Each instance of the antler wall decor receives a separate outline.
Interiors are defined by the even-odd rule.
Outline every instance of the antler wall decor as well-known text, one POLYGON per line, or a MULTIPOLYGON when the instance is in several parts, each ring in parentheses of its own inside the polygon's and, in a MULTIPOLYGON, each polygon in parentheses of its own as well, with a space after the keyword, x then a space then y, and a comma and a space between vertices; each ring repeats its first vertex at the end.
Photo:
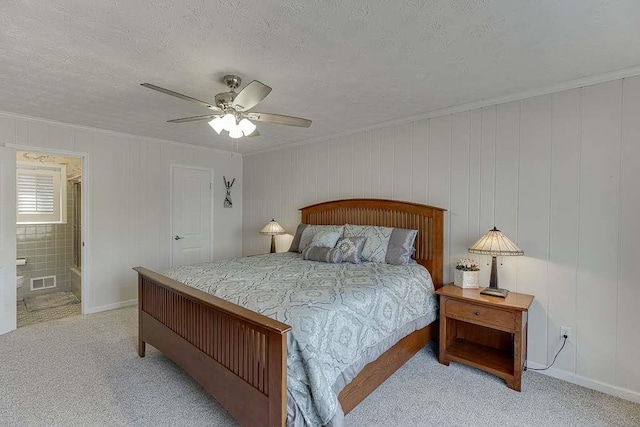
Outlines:
POLYGON ((226 196, 224 202, 224 208, 232 208, 233 204, 232 203, 231 195, 230 191, 235 181, 234 177, 231 181, 227 181, 225 176, 224 178, 224 175, 223 178, 226 190, 226 196))

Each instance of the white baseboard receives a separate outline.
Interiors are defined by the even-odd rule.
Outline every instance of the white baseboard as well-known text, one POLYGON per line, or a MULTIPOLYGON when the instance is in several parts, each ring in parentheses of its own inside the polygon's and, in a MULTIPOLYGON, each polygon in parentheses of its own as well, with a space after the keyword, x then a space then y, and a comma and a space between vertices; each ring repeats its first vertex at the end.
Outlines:
POLYGON ((133 299, 116 303, 95 307, 89 308, 84 314, 91 314, 110 310, 122 308, 135 305, 139 302, 137 298, 133 299))
MULTIPOLYGON (((556 378, 594 390, 622 398, 633 402, 640 403, 640 392, 630 390, 577 375, 566 371, 551 368, 544 371, 534 371, 536 372, 556 378)), ((531 361, 527 361, 527 366, 531 368, 540 369, 545 368, 545 366, 531 361)))

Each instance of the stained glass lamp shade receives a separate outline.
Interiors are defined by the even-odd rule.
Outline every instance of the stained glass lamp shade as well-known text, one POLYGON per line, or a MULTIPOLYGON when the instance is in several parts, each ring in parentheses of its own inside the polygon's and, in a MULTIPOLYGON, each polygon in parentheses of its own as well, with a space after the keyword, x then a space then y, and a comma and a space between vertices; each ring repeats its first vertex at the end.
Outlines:
POLYGON ((271 246, 270 253, 276 253, 275 242, 275 235, 285 234, 286 230, 282 226, 273 219, 263 227, 260 232, 262 234, 271 235, 271 246))
POLYGON ((507 297, 508 290, 498 288, 497 262, 496 256, 523 256, 524 252, 503 233, 495 227, 483 236, 468 249, 470 253, 486 255, 492 256, 492 264, 489 288, 485 289, 480 293, 496 296, 507 297))

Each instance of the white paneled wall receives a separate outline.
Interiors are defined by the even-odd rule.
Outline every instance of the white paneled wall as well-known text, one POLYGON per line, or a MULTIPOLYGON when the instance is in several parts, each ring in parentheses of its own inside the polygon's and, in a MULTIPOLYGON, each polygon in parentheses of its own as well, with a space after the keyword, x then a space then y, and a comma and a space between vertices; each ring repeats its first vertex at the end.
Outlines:
MULTIPOLYGON (((543 365, 549 363, 560 345, 560 325, 573 327, 575 339, 567 345, 554 367, 592 385, 598 383, 615 386, 640 397, 640 327, 640 281, 633 265, 640 251, 640 76, 370 131, 320 142, 244 157, 244 225, 243 250, 246 255, 266 251, 270 241, 257 232, 273 216, 292 234, 299 221, 298 207, 332 199, 356 197, 390 198, 425 203, 446 208, 445 279, 452 278, 451 269, 459 257, 467 255, 467 247, 495 224, 523 248, 526 257, 504 258, 499 268, 500 286, 537 296, 530 313, 529 360, 543 365)), ((488 259, 482 258, 482 281, 488 282, 488 259)))
POLYGON ((0 145, 14 145, 88 153, 89 161, 88 180, 89 214, 88 234, 89 256, 83 263, 90 275, 83 297, 89 312, 117 306, 137 299, 136 276, 131 267, 143 266, 159 272, 169 267, 170 241, 170 164, 190 165, 214 169, 214 258, 219 259, 236 257, 241 255, 242 213, 242 157, 236 154, 210 149, 56 123, 0 113, 0 145), (232 190, 233 209, 224 209, 223 202, 226 191, 222 178, 223 174, 228 178, 237 178, 232 190))

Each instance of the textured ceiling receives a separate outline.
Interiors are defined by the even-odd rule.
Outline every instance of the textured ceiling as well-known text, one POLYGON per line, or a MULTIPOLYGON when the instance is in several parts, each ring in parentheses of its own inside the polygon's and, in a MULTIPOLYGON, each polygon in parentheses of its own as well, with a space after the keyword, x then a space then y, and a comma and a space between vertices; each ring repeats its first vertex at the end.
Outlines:
POLYGON ((260 124, 261 137, 241 139, 238 150, 248 152, 306 139, 335 134, 463 103, 519 92, 640 64, 640 1, 550 0, 527 1, 453 0, 374 1, 342 0, 202 0, 198 1, 150 0, 2 0, 0 8, 0 110, 141 135, 227 149, 233 148, 228 137, 216 135, 205 123, 167 124, 168 119, 208 113, 205 109, 138 86, 146 81, 208 101, 225 89, 220 76, 231 72, 239 74, 246 83, 256 78, 274 89, 257 110, 305 117, 314 120, 310 129, 260 124))

